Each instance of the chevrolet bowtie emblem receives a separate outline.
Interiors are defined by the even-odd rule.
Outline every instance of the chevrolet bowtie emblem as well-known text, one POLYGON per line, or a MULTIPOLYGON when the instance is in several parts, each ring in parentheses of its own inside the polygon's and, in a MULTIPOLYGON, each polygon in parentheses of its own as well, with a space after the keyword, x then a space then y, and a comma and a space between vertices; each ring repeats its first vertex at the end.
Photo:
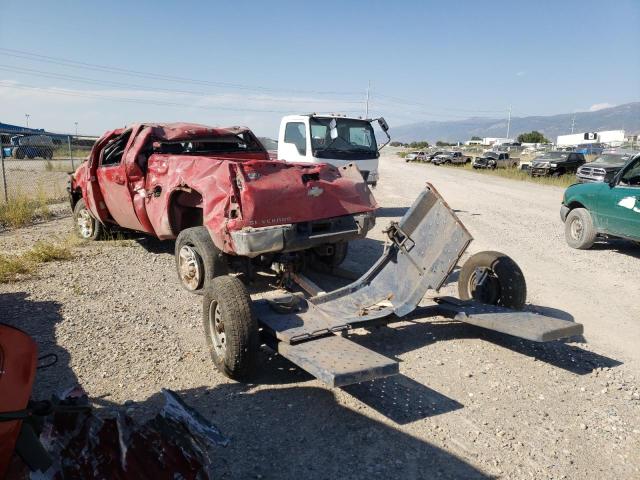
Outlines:
POLYGON ((308 190, 308 195, 311 196, 316 197, 320 196, 323 192, 324 191, 322 188, 315 186, 308 190))

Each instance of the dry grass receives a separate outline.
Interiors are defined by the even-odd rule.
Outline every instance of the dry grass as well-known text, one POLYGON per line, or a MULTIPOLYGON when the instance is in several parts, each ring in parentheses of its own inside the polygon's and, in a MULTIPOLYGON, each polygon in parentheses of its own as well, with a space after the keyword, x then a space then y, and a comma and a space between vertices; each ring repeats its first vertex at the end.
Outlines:
POLYGON ((102 243, 106 242, 109 246, 122 247, 132 247, 138 244, 132 239, 124 232, 119 230, 115 230, 107 229, 103 235, 102 243))
POLYGON ((52 201, 40 188, 34 198, 20 193, 11 197, 7 203, 0 203, 0 226, 7 228, 17 228, 29 225, 36 220, 46 220, 53 217, 48 204, 52 201))
POLYGON ((34 268, 33 264, 25 259, 21 256, 13 258, 6 255, 0 255, 0 283, 4 283, 13 282, 19 280, 22 276, 26 276, 32 273, 34 268))
POLYGON ((39 264, 54 261, 62 261, 71 259, 73 256, 70 246, 66 240, 61 243, 55 243, 44 241, 37 242, 32 248, 21 254, 12 256, 8 255, 0 255, 0 283, 6 283, 18 281, 31 275, 35 272, 39 264))
POLYGON ((67 245, 50 243, 43 241, 38 241, 33 247, 22 255, 26 260, 35 263, 43 263, 58 260, 67 260, 73 257, 70 249, 67 245))
POLYGON ((75 169, 73 169, 70 161, 61 161, 53 160, 55 161, 47 160, 44 167, 46 172, 62 172, 66 173, 71 172, 75 169))
POLYGON ((527 171, 514 168, 498 169, 473 169, 471 164, 469 163, 464 165, 454 165, 448 164, 443 166, 448 168, 461 169, 472 171, 481 174, 494 176, 533 183, 556 186, 565 188, 577 182, 575 174, 568 174, 557 177, 533 177, 529 175, 527 171))

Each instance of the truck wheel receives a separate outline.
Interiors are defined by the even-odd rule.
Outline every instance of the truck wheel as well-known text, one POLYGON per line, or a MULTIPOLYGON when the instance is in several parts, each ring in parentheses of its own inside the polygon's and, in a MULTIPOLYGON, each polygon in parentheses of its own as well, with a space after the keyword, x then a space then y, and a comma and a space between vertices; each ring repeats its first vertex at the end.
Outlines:
POLYGON ((597 234, 590 214, 588 210, 584 208, 577 208, 570 211, 565 220, 565 238, 568 245, 573 248, 578 249, 589 249, 594 244, 597 234))
POLYGON ((249 295, 243 283, 238 278, 225 275, 213 279, 204 291, 203 302, 203 323, 206 340, 210 355, 217 369, 226 376, 233 379, 240 379, 249 375, 254 368, 256 354, 258 347, 258 325, 252 314, 249 295))
POLYGON ((83 199, 81 197, 77 202, 73 210, 73 216, 76 234, 81 238, 85 240, 93 240, 91 241, 102 239, 105 233, 105 227, 97 220, 93 216, 87 207, 83 199))
POLYGON ((525 279, 521 270, 514 260, 502 253, 493 251, 484 251, 471 256, 463 265, 459 275, 458 288, 460 298, 464 300, 472 299, 482 303, 501 306, 514 309, 522 309, 525 304, 527 291, 525 279))
POLYGON ((336 267, 342 264, 346 258, 348 251, 348 242, 340 242, 329 245, 334 248, 332 248, 332 253, 328 254, 323 254, 322 247, 313 250, 314 256, 317 261, 325 265, 332 267, 336 267))
POLYGON ((226 260, 223 253, 215 246, 207 229, 203 226, 184 229, 180 232, 175 243, 175 258, 178 277, 183 288, 192 293, 202 294, 202 291, 214 277, 227 273, 226 260))
POLYGON ((24 151, 21 149, 17 149, 15 152, 15 158, 18 159, 23 159, 24 157, 24 151))

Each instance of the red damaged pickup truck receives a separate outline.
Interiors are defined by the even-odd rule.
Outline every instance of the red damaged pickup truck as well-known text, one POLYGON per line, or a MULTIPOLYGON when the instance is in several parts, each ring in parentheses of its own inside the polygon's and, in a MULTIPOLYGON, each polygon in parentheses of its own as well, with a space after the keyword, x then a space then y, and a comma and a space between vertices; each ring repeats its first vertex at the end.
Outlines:
POLYGON ((96 240, 115 227, 149 234, 162 240, 175 239, 176 266, 183 288, 199 293, 214 276, 226 273, 230 263, 243 261, 249 268, 253 265, 268 266, 283 254, 312 250, 320 260, 337 266, 345 257, 347 241, 365 236, 375 223, 376 202, 357 168, 351 165, 338 168, 325 164, 294 164, 272 159, 250 129, 244 127, 214 128, 195 124, 177 123, 173 124, 137 124, 105 133, 95 144, 88 159, 71 175, 68 189, 77 232, 83 239, 96 240))

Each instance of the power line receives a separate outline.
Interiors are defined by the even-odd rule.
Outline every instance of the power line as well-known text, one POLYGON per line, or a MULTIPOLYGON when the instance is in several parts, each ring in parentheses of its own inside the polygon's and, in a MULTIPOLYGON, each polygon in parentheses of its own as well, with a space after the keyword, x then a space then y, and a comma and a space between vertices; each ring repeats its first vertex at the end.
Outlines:
POLYGON ((17 58, 77 68, 87 69, 112 74, 121 74, 139 77, 149 79, 209 86, 266 92, 273 92, 307 94, 320 95, 361 95, 357 92, 346 92, 290 89, 282 89, 223 82, 204 80, 163 74, 155 72, 147 72, 78 61, 64 58, 38 54, 20 50, 5 48, 0 48, 0 54, 17 58))
MULTIPOLYGON (((11 71, 11 72, 55 79, 68 80, 76 82, 105 86, 128 88, 138 89, 146 91, 153 91, 173 93, 185 95, 208 97, 212 96, 213 94, 203 92, 155 87, 151 87, 143 85, 120 82, 116 82, 108 80, 100 80, 73 75, 61 74, 40 70, 20 67, 16 67, 0 64, 0 70, 11 71)), ((313 103, 326 103, 330 102, 338 104, 361 104, 361 101, 355 101, 320 99, 314 99, 313 103)), ((300 99, 271 98, 268 100, 280 103, 291 103, 300 102, 300 99)))
MULTIPOLYGON (((197 105, 172 102, 148 100, 126 97, 103 95, 92 93, 83 93, 66 91, 64 90, 52 89, 23 84, 19 85, 0 81, 0 86, 8 88, 21 89, 35 91, 40 91, 48 94, 86 98, 91 98, 116 101, 127 103, 144 104, 158 106, 189 108, 201 109, 214 111, 218 110, 240 112, 269 113, 289 114, 291 110, 280 110, 258 109, 231 107, 197 105)), ((345 113, 359 113, 356 111, 345 111, 345 113)))

